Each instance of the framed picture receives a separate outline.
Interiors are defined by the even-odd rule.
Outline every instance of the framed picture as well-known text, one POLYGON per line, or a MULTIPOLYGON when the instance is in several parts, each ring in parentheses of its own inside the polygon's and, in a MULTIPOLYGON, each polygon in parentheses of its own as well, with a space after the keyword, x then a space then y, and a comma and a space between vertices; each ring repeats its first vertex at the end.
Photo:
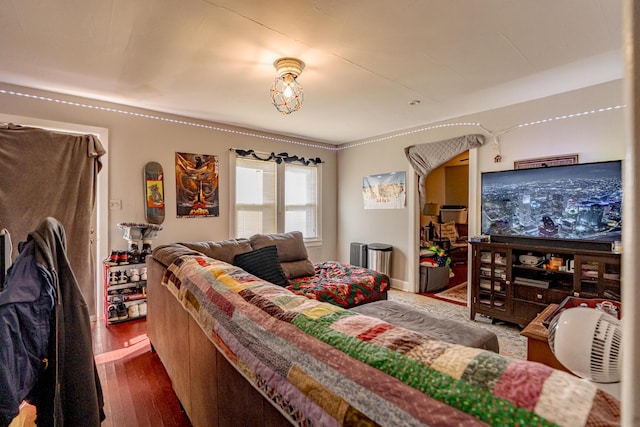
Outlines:
POLYGON ((217 156, 211 155, 176 152, 175 158, 176 176, 176 199, 177 217, 219 217, 218 185, 219 165, 217 156))
POLYGON ((554 166, 578 164, 578 154, 570 154, 568 155, 563 155, 559 156, 547 157, 536 158, 514 161, 514 169, 528 169, 533 168, 554 166))
POLYGON ((394 172, 368 176, 363 177, 362 194, 363 192, 364 209, 402 209, 405 205, 406 193, 405 182, 406 176, 405 172, 394 172))

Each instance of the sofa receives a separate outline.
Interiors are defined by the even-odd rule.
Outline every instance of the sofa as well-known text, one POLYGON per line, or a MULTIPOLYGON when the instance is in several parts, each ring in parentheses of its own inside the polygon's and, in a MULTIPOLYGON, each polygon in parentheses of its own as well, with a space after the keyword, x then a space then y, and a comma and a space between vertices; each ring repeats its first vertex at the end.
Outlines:
MULTIPOLYGON (((193 426, 278 426, 282 425, 321 426, 431 425, 436 426, 465 425, 532 425, 611 426, 620 424, 620 402, 591 384, 571 375, 534 362, 511 359, 489 351, 446 342, 331 303, 297 293, 283 285, 271 283, 230 262, 213 256, 219 248, 219 242, 158 246, 148 258, 148 333, 150 341, 166 369, 178 397, 193 426)), ((240 254, 245 241, 228 243, 240 254)))
MULTIPOLYGON (((309 260, 302 233, 296 230, 288 233, 257 234, 244 238, 221 241, 189 242, 170 244, 169 252, 173 254, 202 254, 238 266, 264 280, 283 286, 297 294, 321 301, 325 301, 346 308, 387 298, 387 292, 390 287, 390 279, 388 275, 363 267, 331 261, 314 264, 309 260)), ((166 249, 160 248, 159 253, 165 253, 166 249)))

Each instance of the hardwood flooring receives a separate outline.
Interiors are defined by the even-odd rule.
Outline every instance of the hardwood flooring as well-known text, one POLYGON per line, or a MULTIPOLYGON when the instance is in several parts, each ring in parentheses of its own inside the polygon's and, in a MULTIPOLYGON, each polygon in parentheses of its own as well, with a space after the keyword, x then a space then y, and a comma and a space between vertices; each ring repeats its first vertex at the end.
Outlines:
MULTIPOLYGON (((141 319, 107 326, 103 320, 92 323, 93 348, 104 397, 106 418, 100 427, 191 427, 189 420, 182 410, 178 400, 171 386, 170 380, 157 354, 151 351, 150 343, 146 335, 146 319, 141 319)), ((35 427, 36 410, 33 406, 26 404, 21 409, 20 414, 9 427, 35 427)))
POLYGON ((92 324, 94 353, 104 395, 106 420, 102 423, 102 427, 143 427, 148 426, 159 427, 164 426, 189 427, 190 423, 180 406, 178 399, 172 389, 170 380, 157 354, 151 351, 149 341, 146 335, 146 321, 142 319, 106 326, 102 319, 92 324))

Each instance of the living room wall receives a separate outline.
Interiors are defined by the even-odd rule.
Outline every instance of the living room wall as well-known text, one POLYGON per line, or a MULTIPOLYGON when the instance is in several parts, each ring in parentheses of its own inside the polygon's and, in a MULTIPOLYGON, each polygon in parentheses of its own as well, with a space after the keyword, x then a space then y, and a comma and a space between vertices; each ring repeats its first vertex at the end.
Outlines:
POLYGON ((482 148, 469 150, 469 235, 478 234, 480 217, 478 204, 480 172, 513 169, 513 162, 517 160, 565 154, 578 154, 580 163, 624 158, 624 121, 625 107, 598 112, 599 109, 623 104, 623 82, 619 80, 582 89, 449 120, 425 125, 393 136, 393 134, 343 145, 338 154, 338 260, 349 261, 350 242, 392 244, 391 273, 394 287, 413 291, 417 283, 417 264, 419 213, 417 198, 417 179, 404 153, 404 147, 438 141, 467 134, 483 134, 487 138, 482 148), (407 203, 405 209, 383 210, 367 210, 363 208, 361 187, 363 176, 394 171, 407 171, 407 203), (495 134, 503 130, 496 141, 488 131, 495 134), (499 153, 502 161, 494 161, 499 153))
MULTIPOLYGON (((122 231, 116 227, 118 222, 145 222, 143 179, 143 166, 150 161, 156 161, 163 165, 165 176, 166 217, 154 245, 178 241, 223 240, 234 236, 230 226, 229 193, 230 187, 229 148, 253 149, 259 152, 286 152, 307 158, 320 157, 323 161, 321 174, 322 196, 321 203, 322 243, 308 247, 310 258, 315 261, 335 259, 336 237, 336 192, 337 185, 336 152, 325 144, 274 135, 220 124, 138 109, 120 105, 3 84, 0 89, 33 95, 29 97, 0 93, 0 113, 83 126, 108 129, 108 200, 122 200, 122 209, 103 212, 108 220, 108 249, 127 249, 122 231), (175 151, 218 155, 220 168, 219 174, 220 186, 219 192, 220 216, 208 218, 177 218, 175 203, 175 151), (53 102, 46 99, 62 100, 66 102, 53 102), (81 105, 89 105, 95 108, 85 108, 81 105), (228 132, 212 128, 225 128, 228 132), (117 110, 129 112, 124 114, 117 110)), ((43 189, 39 191, 55 191, 55 189, 43 189)), ((14 236, 21 240, 27 236, 14 236)))
MULTIPOLYGON (((413 291, 417 273, 417 229, 419 225, 416 178, 404 154, 404 148, 411 145, 433 142, 470 133, 480 133, 486 136, 485 146, 470 152, 469 175, 469 233, 478 233, 479 211, 474 204, 479 195, 479 174, 484 171, 511 169, 515 160, 560 154, 578 153, 582 162, 623 158, 624 108, 556 120, 510 129, 516 126, 566 115, 586 112, 622 103, 622 81, 615 81, 579 90, 423 126, 397 135, 389 135, 343 145, 337 153, 326 145, 292 139, 296 144, 210 129, 205 126, 219 126, 231 131, 244 129, 74 97, 0 84, 1 89, 68 101, 61 104, 31 97, 0 94, 0 113, 105 128, 109 130, 109 199, 122 200, 122 210, 108 210, 108 246, 115 249, 127 247, 117 223, 123 221, 145 222, 142 200, 142 168, 148 160, 158 161, 165 166, 167 218, 155 244, 181 240, 219 240, 231 237, 227 207, 229 202, 229 148, 249 148, 266 152, 285 151, 307 157, 320 156, 325 162, 322 167, 322 244, 308 248, 313 261, 333 259, 349 262, 350 242, 391 244, 394 248, 390 273, 395 286, 413 291), (215 218, 177 219, 175 213, 175 193, 173 167, 175 151, 195 152, 218 155, 220 162, 220 193, 221 215, 215 218), (407 195, 405 208, 388 210, 364 210, 361 187, 363 176, 404 170, 407 174, 407 195), (512 129, 498 137, 499 149, 494 140, 484 129, 494 132, 512 129), (199 127, 182 124, 180 120, 203 125, 199 127), (170 121, 148 118, 144 115, 163 117, 170 121), (77 104, 87 104, 100 108, 82 108, 77 104), (126 110, 135 114, 122 114, 111 110, 126 110), (496 154, 501 154, 502 162, 494 162, 496 154), (480 123, 483 128, 468 123, 480 123)), ((249 133, 271 137, 275 136, 251 131, 249 133)))

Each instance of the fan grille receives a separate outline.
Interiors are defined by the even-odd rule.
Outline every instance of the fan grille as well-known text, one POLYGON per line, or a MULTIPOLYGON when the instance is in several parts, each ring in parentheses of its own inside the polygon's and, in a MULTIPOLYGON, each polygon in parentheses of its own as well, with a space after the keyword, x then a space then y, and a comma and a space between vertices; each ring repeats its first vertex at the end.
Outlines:
MULTIPOLYGON (((586 351, 590 348, 588 356, 588 369, 586 365, 584 370, 589 372, 576 373, 579 375, 597 382, 610 383, 620 381, 622 330, 620 323, 615 323, 615 319, 607 315, 603 315, 597 321, 591 335, 585 335, 585 340, 590 340, 589 346, 586 351)), ((560 347, 560 343, 556 343, 561 315, 558 315, 551 320, 548 330, 548 341, 551 351, 558 357, 556 344, 560 347)), ((575 373, 570 364, 574 365, 571 360, 561 360, 562 363, 575 373)))
POLYGON ((597 323, 593 336, 590 363, 590 369, 593 381, 611 381, 611 379, 617 377, 619 372, 620 352, 621 346, 622 332, 618 325, 611 323, 602 317, 597 323))

